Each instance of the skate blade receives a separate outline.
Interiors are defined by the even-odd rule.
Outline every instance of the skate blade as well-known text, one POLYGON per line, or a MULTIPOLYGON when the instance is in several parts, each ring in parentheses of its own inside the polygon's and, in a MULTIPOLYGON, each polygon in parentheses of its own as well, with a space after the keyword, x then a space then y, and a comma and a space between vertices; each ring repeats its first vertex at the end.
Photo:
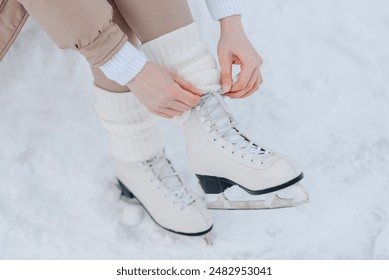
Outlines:
POLYGON ((309 200, 309 195, 305 190, 300 183, 298 183, 292 186, 299 192, 298 198, 284 198, 280 196, 276 193, 271 197, 267 199, 261 200, 237 201, 232 201, 227 198, 224 193, 218 194, 216 201, 212 201, 207 203, 207 208, 211 209, 222 210, 251 210, 274 209, 282 208, 295 207, 307 203, 309 200))
POLYGON ((178 234, 175 233, 170 231, 166 231, 166 233, 172 240, 184 243, 188 243, 188 241, 191 245, 195 245, 196 247, 207 248, 212 248, 214 243, 213 242, 212 232, 209 232, 203 235, 194 236, 190 236, 178 234))
POLYGON ((203 236, 204 240, 206 243, 206 244, 208 247, 212 247, 213 245, 213 241, 212 237, 210 233, 208 233, 203 236))

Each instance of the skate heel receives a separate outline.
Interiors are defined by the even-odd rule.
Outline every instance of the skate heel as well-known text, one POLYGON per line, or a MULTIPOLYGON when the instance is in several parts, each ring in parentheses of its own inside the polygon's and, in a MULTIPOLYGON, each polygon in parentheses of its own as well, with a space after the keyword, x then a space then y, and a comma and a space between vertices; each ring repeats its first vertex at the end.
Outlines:
POLYGON ((224 178, 217 177, 204 175, 200 175, 196 174, 196 175, 203 190, 206 194, 218 194, 223 192, 228 188, 234 185, 235 185, 235 183, 231 181, 224 178))
POLYGON ((129 189, 128 191, 128 189, 119 179, 118 181, 118 186, 121 191, 121 196, 123 196, 129 198, 133 198, 135 197, 129 189))

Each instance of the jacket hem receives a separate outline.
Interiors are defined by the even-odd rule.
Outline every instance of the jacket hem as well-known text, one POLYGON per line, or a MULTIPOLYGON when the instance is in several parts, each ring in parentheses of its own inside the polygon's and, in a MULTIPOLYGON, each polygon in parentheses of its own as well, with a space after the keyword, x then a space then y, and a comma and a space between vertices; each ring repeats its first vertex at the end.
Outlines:
POLYGON ((29 15, 26 11, 22 18, 15 31, 10 38, 3 49, 0 53, 0 61, 2 60, 14 42, 19 34, 29 16, 29 15))

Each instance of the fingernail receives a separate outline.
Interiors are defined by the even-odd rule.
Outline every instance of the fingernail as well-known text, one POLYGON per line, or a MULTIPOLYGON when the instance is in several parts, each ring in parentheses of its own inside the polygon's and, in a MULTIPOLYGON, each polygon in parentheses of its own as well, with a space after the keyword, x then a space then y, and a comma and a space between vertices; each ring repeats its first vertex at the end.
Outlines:
POLYGON ((223 92, 225 93, 229 91, 229 85, 227 84, 223 84, 222 87, 223 92))

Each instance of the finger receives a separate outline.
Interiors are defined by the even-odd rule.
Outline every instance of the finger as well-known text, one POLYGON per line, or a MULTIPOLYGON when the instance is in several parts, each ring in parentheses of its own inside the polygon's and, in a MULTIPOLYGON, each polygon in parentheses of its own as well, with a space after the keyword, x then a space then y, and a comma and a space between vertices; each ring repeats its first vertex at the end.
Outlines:
POLYGON ((177 111, 182 112, 188 111, 191 110, 192 106, 190 106, 186 104, 179 101, 174 101, 174 103, 173 101, 169 107, 177 111))
POLYGON ((255 85, 251 90, 241 97, 241 98, 245 98, 250 96, 259 89, 259 83, 255 85))
POLYGON ((231 90, 232 82, 232 56, 230 55, 220 55, 219 57, 219 61, 221 69, 221 79, 222 89, 224 93, 228 92, 231 90))
POLYGON ((153 110, 150 110, 150 112, 158 116, 165 118, 172 119, 170 118, 174 117, 161 112, 153 110))
POLYGON ((262 77, 259 78, 261 79, 258 79, 251 90, 243 96, 241 97, 244 98, 245 98, 251 95, 259 89, 260 85, 262 82, 262 77))
POLYGON ((241 71, 238 76, 238 81, 234 84, 233 84, 231 89, 230 92, 237 92, 242 90, 246 88, 249 81, 256 67, 249 66, 247 67, 242 67, 241 71))
POLYGON ((256 82, 259 78, 259 75, 260 73, 258 68, 256 68, 253 73, 246 87, 242 90, 235 93, 232 93, 230 94, 234 96, 231 98, 240 98, 242 97, 250 91, 253 87, 256 82))
POLYGON ((175 72, 172 76, 173 80, 183 89, 192 93, 200 96, 203 95, 203 91, 197 88, 191 83, 187 81, 176 73, 175 72))
POLYGON ((168 107, 170 108, 159 108, 159 110, 160 112, 173 117, 176 116, 180 116, 185 112, 175 110, 175 109, 168 107))
POLYGON ((242 90, 235 92, 231 92, 226 95, 232 98, 241 98, 251 90, 256 82, 259 78, 260 77, 260 73, 259 68, 255 68, 255 69, 252 73, 252 75, 245 88, 242 90))
POLYGON ((191 107, 192 108, 198 105, 200 101, 200 96, 192 94, 192 93, 183 89, 179 89, 179 91, 177 101, 179 101, 191 107))

